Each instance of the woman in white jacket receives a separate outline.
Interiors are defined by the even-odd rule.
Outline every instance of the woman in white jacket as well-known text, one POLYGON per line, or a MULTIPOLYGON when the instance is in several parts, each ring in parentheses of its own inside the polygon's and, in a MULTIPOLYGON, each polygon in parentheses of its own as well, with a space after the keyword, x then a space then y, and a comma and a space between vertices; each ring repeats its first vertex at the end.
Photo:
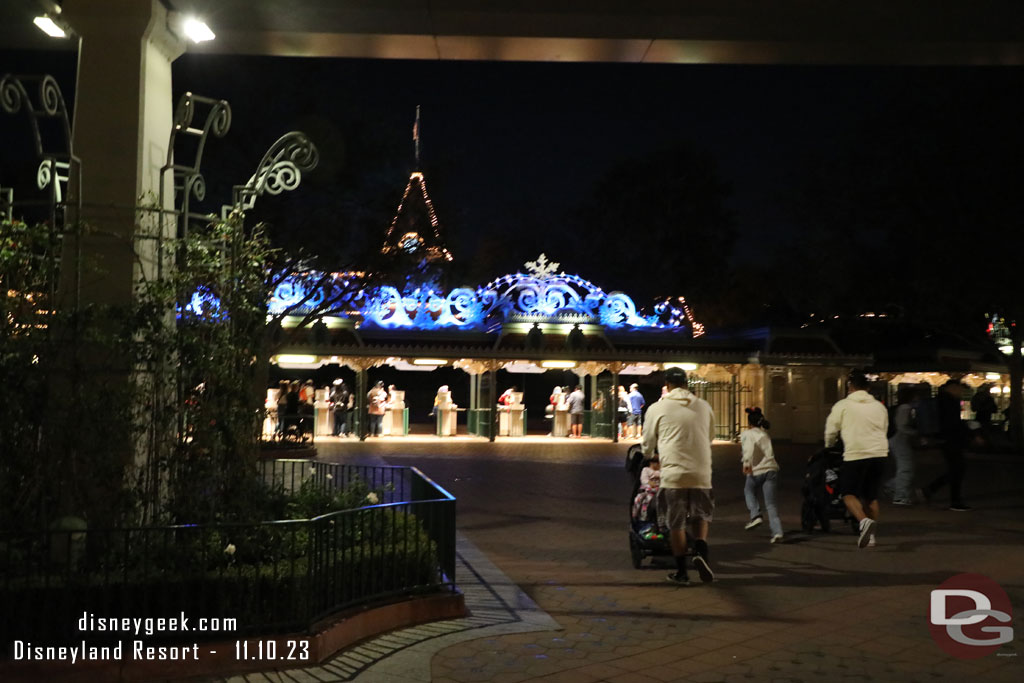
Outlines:
POLYGON ((771 440, 767 431, 770 425, 759 408, 746 408, 750 428, 741 433, 742 470, 746 477, 744 492, 745 499, 750 515, 750 520, 745 526, 746 530, 754 529, 764 521, 758 499, 758 492, 762 493, 772 535, 770 543, 782 542, 784 534, 776 503, 776 494, 779 467, 774 457, 771 440))

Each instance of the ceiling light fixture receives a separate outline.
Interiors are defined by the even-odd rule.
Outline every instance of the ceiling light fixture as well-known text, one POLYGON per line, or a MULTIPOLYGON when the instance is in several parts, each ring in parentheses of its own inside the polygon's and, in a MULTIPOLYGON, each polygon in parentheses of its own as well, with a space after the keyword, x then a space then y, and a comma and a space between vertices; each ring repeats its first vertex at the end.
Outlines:
POLYGON ((679 368, 687 372, 691 371, 695 371, 698 367, 698 363, 683 362, 685 363, 666 363, 662 365, 665 370, 672 368, 679 368))
POLYGON ((196 43, 208 41, 215 39, 215 35, 205 22, 193 17, 190 17, 185 19, 182 25, 186 37, 196 43))
POLYGON ((33 21, 36 26, 50 37, 59 38, 66 38, 67 34, 64 29, 57 25, 49 16, 36 16, 33 21))

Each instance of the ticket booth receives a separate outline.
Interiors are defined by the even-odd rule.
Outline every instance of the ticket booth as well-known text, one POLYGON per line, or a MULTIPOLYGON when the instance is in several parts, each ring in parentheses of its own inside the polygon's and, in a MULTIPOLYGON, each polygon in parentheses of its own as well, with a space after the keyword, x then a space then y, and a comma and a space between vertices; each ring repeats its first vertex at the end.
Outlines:
POLYGON ((382 434, 386 436, 404 436, 408 435, 409 415, 404 398, 405 390, 391 390, 389 394, 388 401, 382 421, 382 434))
POLYGON ((459 409, 452 399, 450 390, 437 393, 438 403, 435 409, 436 425, 436 432, 439 437, 445 437, 457 435, 457 414, 459 409))
POLYGON ((509 403, 498 406, 499 424, 499 430, 498 434, 501 436, 525 436, 525 427, 526 411, 523 402, 523 392, 511 392, 510 396, 509 403))
POLYGON ((552 429, 552 436, 557 437, 567 437, 570 429, 570 419, 567 393, 558 393, 557 401, 554 405, 554 413, 552 429))
POLYGON ((333 434, 332 413, 330 406, 329 397, 330 392, 329 388, 317 389, 315 393, 314 410, 314 418, 315 430, 314 432, 316 436, 330 436, 333 434))

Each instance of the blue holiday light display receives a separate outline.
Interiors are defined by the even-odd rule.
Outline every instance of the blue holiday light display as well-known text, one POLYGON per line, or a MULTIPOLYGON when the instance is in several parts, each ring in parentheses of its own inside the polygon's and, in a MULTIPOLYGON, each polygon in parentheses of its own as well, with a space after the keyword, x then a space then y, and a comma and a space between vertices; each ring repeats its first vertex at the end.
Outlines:
MULTIPOLYGON (((311 272, 289 276, 276 287, 268 306, 270 314, 306 315, 327 302, 325 315, 358 320, 364 326, 388 329, 432 330, 447 329, 485 330, 506 322, 554 322, 598 324, 609 329, 656 329, 670 331, 691 329, 695 337, 703 334, 703 326, 696 322, 683 298, 667 299, 654 306, 652 315, 640 315, 631 297, 621 292, 607 293, 589 281, 577 275, 554 272, 560 264, 548 262, 542 254, 538 261, 527 263, 528 273, 509 274, 475 289, 457 288, 445 293, 423 285, 401 292, 394 286, 365 286, 356 278, 343 274, 327 275, 311 272)), ((196 293, 185 307, 185 313, 200 317, 220 315, 219 303, 211 292, 204 290, 196 293)))
POLYGON ((657 305, 652 315, 639 314, 633 300, 621 291, 608 293, 578 275, 552 271, 559 265, 547 262, 543 255, 539 260, 527 263, 528 273, 519 272, 507 275, 476 289, 458 288, 446 293, 422 286, 400 293, 395 287, 385 286, 364 288, 338 274, 324 290, 309 294, 308 283, 320 281, 313 273, 289 278, 274 291, 269 307, 271 313, 303 314, 326 300, 333 301, 339 317, 355 317, 365 326, 387 329, 428 330, 450 329, 479 330, 510 322, 542 322, 589 323, 613 329, 642 328, 677 331, 689 327, 696 332, 701 328, 693 322, 683 298, 657 305))

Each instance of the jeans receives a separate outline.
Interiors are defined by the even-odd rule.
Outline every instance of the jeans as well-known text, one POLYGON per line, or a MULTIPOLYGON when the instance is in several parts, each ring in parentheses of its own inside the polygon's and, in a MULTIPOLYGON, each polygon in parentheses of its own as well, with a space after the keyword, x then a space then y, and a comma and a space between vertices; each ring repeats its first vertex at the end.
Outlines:
POLYGON ((347 421, 347 411, 334 411, 334 422, 333 435, 336 436, 344 435, 348 434, 347 421))
POLYGON ((885 488, 889 490, 894 500, 911 500, 914 474, 914 459, 912 445, 909 438, 902 435, 897 435, 889 440, 890 450, 894 458, 896 466, 895 476, 886 483, 885 488))
POLYGON ((755 475, 747 475, 744 490, 744 495, 751 519, 761 516, 761 511, 757 495, 759 490, 763 492, 765 506, 772 535, 783 535, 783 527, 778 513, 776 501, 776 492, 778 475, 777 471, 770 471, 755 475))
POLYGON ((372 436, 380 436, 382 433, 382 427, 383 415, 369 414, 369 429, 368 434, 372 436))

